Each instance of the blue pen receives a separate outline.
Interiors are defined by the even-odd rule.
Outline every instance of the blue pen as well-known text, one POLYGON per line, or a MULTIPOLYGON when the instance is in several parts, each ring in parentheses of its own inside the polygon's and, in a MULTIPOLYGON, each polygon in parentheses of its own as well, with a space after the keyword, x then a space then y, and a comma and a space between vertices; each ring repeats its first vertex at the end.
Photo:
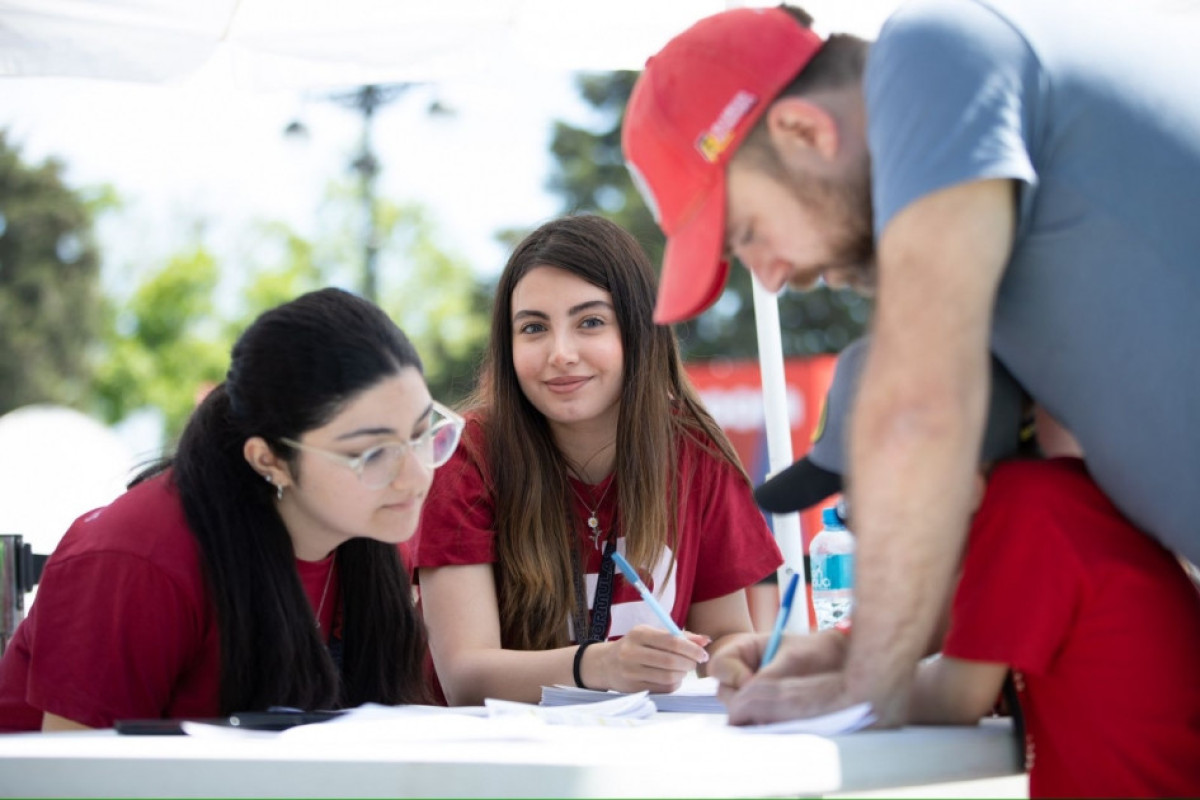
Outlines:
POLYGON ((783 632, 790 615, 795 596, 799 578, 799 572, 794 572, 783 595, 780 607, 774 627, 768 641, 761 663, 760 667, 766 666, 774 657, 780 644, 783 632))
POLYGON ((683 632, 676 624, 645 585, 628 561, 619 553, 614 551, 611 556, 630 584, 636 588, 643 600, 656 615, 671 634, 679 637, 683 636, 683 632))

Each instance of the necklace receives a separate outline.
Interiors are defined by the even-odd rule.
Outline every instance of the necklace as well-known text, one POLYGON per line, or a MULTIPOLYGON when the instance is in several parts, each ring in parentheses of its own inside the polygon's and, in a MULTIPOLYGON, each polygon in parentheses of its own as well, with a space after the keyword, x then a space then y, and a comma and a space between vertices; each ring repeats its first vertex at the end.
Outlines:
POLYGON ((589 529, 594 548, 599 549, 602 533, 597 514, 599 509, 612 486, 615 481, 615 477, 610 477, 609 481, 599 499, 595 503, 593 508, 589 508, 593 504, 589 504, 569 480, 568 484, 572 490, 589 513, 586 522, 589 529))
POLYGON ((335 570, 337 553, 335 551, 329 567, 324 585, 316 613, 316 626, 317 630, 321 630, 321 618, 332 576, 335 570))

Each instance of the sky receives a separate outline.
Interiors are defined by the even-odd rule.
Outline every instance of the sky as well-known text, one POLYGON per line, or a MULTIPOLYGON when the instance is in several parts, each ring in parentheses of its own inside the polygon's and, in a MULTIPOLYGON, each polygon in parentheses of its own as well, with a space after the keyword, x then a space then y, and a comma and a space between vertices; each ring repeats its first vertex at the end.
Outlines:
MULTIPOLYGON (((130 259, 171 252, 187 235, 194 220, 203 218, 217 243, 256 219, 286 220, 302 232, 312 229, 320 197, 332 179, 346 177, 362 131, 362 117, 332 99, 333 91, 258 91, 198 80, 165 85, 87 79, 5 78, 0 79, 0 123, 29 162, 55 156, 66 163, 66 180, 75 187, 110 183, 126 204, 123 211, 99 230, 111 277, 130 259), (282 131, 293 120, 303 121, 308 137, 286 137, 282 131)), ((463 256, 480 275, 497 273, 506 254, 492 234, 503 227, 532 225, 557 213, 558 200, 543 189, 552 166, 548 148, 554 118, 585 124, 592 114, 573 88, 573 72, 514 64, 501 71, 410 87, 377 112, 371 135, 382 167, 378 193, 394 201, 422 203, 432 212, 444 247, 463 256), (426 109, 433 100, 454 111, 449 115, 429 115, 426 109)))

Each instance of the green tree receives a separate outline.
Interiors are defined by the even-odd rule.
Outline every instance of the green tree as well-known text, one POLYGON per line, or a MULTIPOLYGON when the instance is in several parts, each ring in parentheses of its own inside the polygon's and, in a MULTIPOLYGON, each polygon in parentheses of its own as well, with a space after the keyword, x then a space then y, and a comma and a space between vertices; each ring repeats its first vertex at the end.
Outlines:
MULTIPOLYGON (((581 96, 595 110, 596 126, 581 127, 557 120, 550 148, 558 163, 548 182, 548 188, 563 197, 563 213, 599 212, 626 228, 640 241, 655 264, 660 264, 665 240, 626 169, 619 141, 623 112, 639 73, 624 71, 611 73, 583 74, 576 79, 581 96)), ((851 292, 822 289, 806 293, 788 293, 780 298, 779 309, 784 355, 804 355, 836 351, 863 332, 870 310, 869 303, 851 292)), ((714 306, 696 319, 677 326, 686 358, 698 359, 718 357, 754 357, 757 353, 751 282, 748 271, 734 267, 724 293, 714 306)), ((509 242, 518 232, 506 232, 502 237, 509 242)))
POLYGON ((162 411, 168 438, 175 439, 205 387, 223 379, 232 337, 215 313, 214 292, 220 276, 215 256, 198 244, 187 251, 174 256, 136 288, 128 302, 114 304, 105 338, 105 355, 98 366, 93 390, 101 415, 107 422, 115 422, 148 405, 162 411))
POLYGON ((248 265, 239 302, 235 307, 232 318, 227 322, 227 332, 232 341, 249 322, 260 313, 310 291, 323 287, 330 280, 319 260, 317 245, 284 223, 275 221, 254 224, 252 232, 258 246, 241 263, 248 265))
POLYGON ((101 193, 92 196, 67 186, 63 179, 64 164, 52 158, 36 165, 26 163, 6 131, 0 131, 0 414, 27 404, 43 401, 80 407, 86 400, 91 373, 89 356, 102 322, 99 280, 99 257, 94 241, 93 220, 111 196, 101 193))
POLYGON ((431 393, 444 402, 457 402, 474 387, 479 362, 489 334, 491 294, 486 284, 477 279, 466 261, 445 251, 436 241, 437 228, 426 209, 413 204, 401 205, 384 204, 379 210, 380 229, 389 232, 385 240, 389 245, 381 261, 386 275, 381 304, 403 328, 422 356, 431 393))
MULTIPOLYGON (((351 184, 336 182, 330 186, 317 229, 310 239, 281 222, 256 222, 248 228, 237 258, 220 259, 202 243, 192 244, 143 277, 128 299, 114 300, 106 329, 104 355, 99 365, 94 388, 96 404, 105 420, 114 423, 149 405, 162 411, 168 442, 177 438, 202 392, 224 378, 232 343, 259 313, 304 293, 330 284, 358 290, 361 245, 357 230, 357 199, 351 184)), ((463 261, 447 254, 436 242, 436 229, 422 206, 396 204, 384 199, 376 204, 382 296, 379 303, 405 329, 423 357, 432 394, 452 403, 472 388, 478 354, 487 336, 487 294, 463 261)))
MULTIPOLYGON (((476 277, 468 262, 440 244, 438 225, 428 209, 416 203, 400 203, 387 198, 378 198, 375 203, 375 229, 379 247, 377 255, 378 301, 410 338, 422 357, 431 393, 443 402, 453 403, 465 396, 474 386, 479 360, 489 332, 491 288, 476 277)), ((356 288, 362 284, 358 274, 362 260, 359 188, 350 183, 336 183, 330 188, 326 212, 320 215, 326 227, 319 236, 323 244, 319 258, 329 265, 327 273, 341 285, 356 288)))

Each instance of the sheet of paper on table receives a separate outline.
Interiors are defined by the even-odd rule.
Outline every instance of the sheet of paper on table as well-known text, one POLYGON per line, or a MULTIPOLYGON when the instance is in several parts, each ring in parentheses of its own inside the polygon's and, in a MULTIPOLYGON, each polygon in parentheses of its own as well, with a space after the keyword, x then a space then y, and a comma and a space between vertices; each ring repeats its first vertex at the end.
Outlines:
POLYGON ((558 708, 547 708, 532 704, 493 699, 487 699, 484 706, 450 707, 416 705, 396 706, 368 704, 349 710, 335 718, 321 723, 297 726, 278 732, 256 731, 189 721, 182 722, 185 734, 210 738, 284 738, 297 741, 340 740, 360 738, 365 741, 410 741, 509 739, 540 739, 554 736, 553 725, 627 727, 645 724, 657 711, 644 692, 626 695, 617 695, 601 703, 558 708))
POLYGON ((246 730, 197 722, 181 723, 186 734, 211 738, 279 738, 299 742, 347 742, 526 741, 543 741, 561 738, 567 729, 662 728, 682 726, 725 732, 721 735, 762 734, 805 734, 832 735, 857 730, 870 724, 874 718, 867 703, 822 717, 756 726, 728 726, 720 715, 659 715, 647 691, 628 694, 615 693, 609 699, 567 706, 553 707, 487 698, 484 706, 466 707, 363 705, 331 720, 309 725, 301 725, 277 732, 246 730))
POLYGON ((809 718, 757 725, 745 726, 740 729, 749 733, 772 734, 786 734, 803 733, 830 736, 855 732, 868 726, 876 720, 869 703, 862 703, 836 712, 809 718))
MULTIPOLYGON (((679 689, 671 693, 649 693, 648 698, 659 712, 724 713, 724 707, 716 695, 718 684, 715 678, 708 677, 702 678, 690 675, 679 689)), ((560 684, 551 686, 543 686, 540 705, 550 707, 599 702, 622 696, 620 692, 584 689, 560 684)))
MULTIPOLYGON (((852 732, 869 726, 875 719, 868 704, 861 704, 840 711, 812 718, 760 725, 744 726, 738 729, 752 733, 811 733, 821 735, 833 735, 852 732)), ((648 698, 659 711, 724 714, 726 709, 716 695, 718 684, 714 677, 699 678, 693 674, 686 679, 680 689, 672 693, 649 693, 648 698)), ((540 706, 549 707, 604 702, 626 695, 613 691, 583 689, 564 685, 543 686, 540 706)))

